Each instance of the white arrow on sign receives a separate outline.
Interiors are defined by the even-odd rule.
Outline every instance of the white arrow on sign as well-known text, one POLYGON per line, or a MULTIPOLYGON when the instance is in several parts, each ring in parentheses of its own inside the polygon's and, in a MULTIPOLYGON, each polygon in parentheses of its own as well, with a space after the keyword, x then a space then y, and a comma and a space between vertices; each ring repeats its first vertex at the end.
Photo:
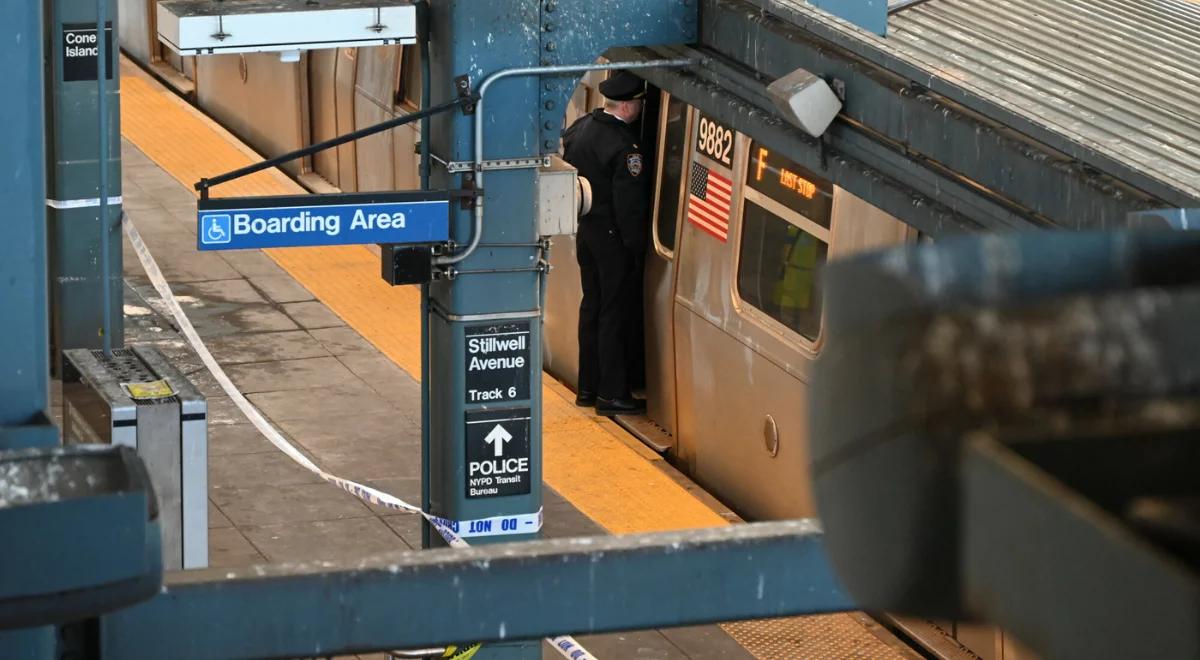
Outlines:
POLYGON ((497 424, 487 435, 484 439, 486 443, 491 443, 494 448, 494 457, 500 457, 503 455, 503 447, 505 443, 511 440, 513 436, 501 425, 497 424))

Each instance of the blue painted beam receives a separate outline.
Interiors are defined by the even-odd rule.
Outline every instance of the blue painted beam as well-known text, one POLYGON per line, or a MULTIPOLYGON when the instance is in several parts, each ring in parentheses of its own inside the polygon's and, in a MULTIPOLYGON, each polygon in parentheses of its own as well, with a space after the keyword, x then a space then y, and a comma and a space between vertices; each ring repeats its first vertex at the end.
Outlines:
POLYGON ((163 592, 152 600, 101 619, 102 657, 144 658, 313 657, 396 648, 416 648, 463 642, 533 639, 564 633, 589 633, 853 610, 828 565, 817 526, 808 519, 656 534, 553 540, 448 550, 393 553, 355 561, 273 565, 168 574, 163 592))
POLYGON ((888 0, 807 0, 810 4, 869 31, 882 36, 886 35, 888 8, 888 0))

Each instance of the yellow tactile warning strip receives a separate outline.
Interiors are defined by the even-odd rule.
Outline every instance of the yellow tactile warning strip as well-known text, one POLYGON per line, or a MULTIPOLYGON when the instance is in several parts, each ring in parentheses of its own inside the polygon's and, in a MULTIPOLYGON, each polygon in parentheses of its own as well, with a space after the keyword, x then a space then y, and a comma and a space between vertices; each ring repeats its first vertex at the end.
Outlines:
MULTIPOLYGON (((633 533, 724 525, 728 522, 665 475, 613 434, 622 432, 609 421, 589 415, 574 406, 564 389, 548 382, 543 386, 543 479, 584 514, 611 533, 633 533)), ((419 377, 419 292, 413 287, 388 287, 379 276, 378 257, 362 246, 263 250, 268 255, 367 340, 414 377, 419 377)), ((188 188, 201 178, 246 165, 260 159, 223 129, 128 63, 123 61, 121 85, 122 135, 188 188)), ((279 172, 272 169, 222 185, 213 191, 214 197, 303 193, 303 189, 279 172)))
POLYGON ((867 660, 916 659, 922 657, 899 645, 889 645, 873 634, 864 633, 864 628, 880 627, 859 614, 831 614, 722 624, 722 628, 750 653, 761 660, 830 659, 838 658, 867 660))

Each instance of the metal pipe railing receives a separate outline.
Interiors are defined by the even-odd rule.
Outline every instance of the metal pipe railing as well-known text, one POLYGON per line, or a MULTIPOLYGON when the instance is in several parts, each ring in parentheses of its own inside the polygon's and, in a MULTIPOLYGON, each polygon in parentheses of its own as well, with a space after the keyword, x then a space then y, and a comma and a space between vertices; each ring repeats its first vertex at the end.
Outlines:
POLYGON ((102 319, 101 326, 103 354, 108 357, 112 356, 111 299, 112 299, 109 249, 111 224, 109 216, 109 156, 107 92, 108 52, 107 33, 105 27, 107 20, 107 0, 97 0, 97 48, 98 58, 97 67, 99 142, 99 186, 100 266, 102 282, 102 319))

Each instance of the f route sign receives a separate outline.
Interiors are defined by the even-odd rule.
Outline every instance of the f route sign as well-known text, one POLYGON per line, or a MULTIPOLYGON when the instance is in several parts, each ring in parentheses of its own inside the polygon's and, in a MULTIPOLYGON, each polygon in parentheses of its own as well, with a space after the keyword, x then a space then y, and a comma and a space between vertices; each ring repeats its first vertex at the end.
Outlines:
POLYGON ((408 192, 201 199, 197 206, 197 245, 199 250, 223 250, 257 248, 364 244, 403 244, 444 242, 449 239, 449 193, 436 192, 408 192))

